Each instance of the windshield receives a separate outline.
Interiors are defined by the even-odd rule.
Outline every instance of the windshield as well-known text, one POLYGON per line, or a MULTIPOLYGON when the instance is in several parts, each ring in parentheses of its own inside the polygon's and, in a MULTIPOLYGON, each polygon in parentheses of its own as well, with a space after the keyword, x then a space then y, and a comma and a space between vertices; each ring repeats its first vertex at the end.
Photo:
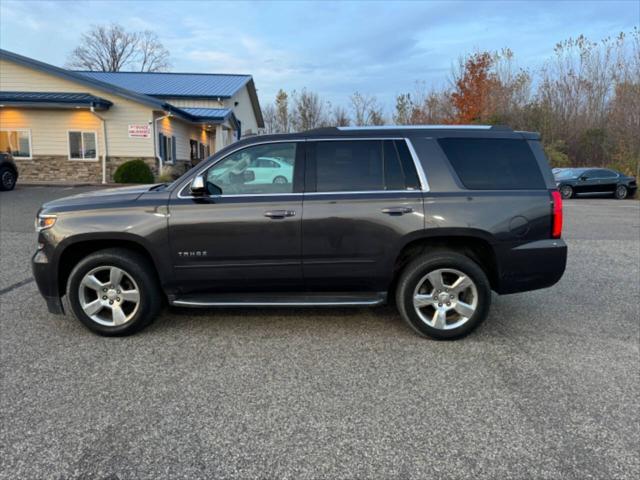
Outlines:
POLYGON ((553 174, 557 178, 567 178, 576 177, 584 170, 576 169, 564 169, 553 174))

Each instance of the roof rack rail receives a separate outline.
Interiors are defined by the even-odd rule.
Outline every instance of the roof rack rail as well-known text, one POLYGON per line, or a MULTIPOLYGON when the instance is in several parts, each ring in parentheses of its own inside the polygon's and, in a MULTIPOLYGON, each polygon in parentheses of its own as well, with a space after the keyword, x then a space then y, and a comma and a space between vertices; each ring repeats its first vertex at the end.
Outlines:
POLYGON ((323 134, 329 134, 334 133, 340 128, 336 127, 317 127, 319 128, 315 128, 304 131, 304 133, 323 134))
POLYGON ((335 127, 321 127, 307 130, 303 133, 324 134, 330 134, 339 131, 379 130, 390 130, 413 129, 436 130, 436 129, 451 130, 483 130, 506 131, 513 131, 512 128, 506 125, 477 125, 473 124, 467 125, 457 125, 448 124, 444 125, 393 125, 371 126, 357 126, 335 127))
POLYGON ((463 130, 467 129, 472 130, 489 130, 494 127, 490 125, 448 125, 394 125, 372 126, 359 126, 337 127, 339 131, 373 130, 390 130, 413 129, 433 130, 440 129, 452 129, 463 130))

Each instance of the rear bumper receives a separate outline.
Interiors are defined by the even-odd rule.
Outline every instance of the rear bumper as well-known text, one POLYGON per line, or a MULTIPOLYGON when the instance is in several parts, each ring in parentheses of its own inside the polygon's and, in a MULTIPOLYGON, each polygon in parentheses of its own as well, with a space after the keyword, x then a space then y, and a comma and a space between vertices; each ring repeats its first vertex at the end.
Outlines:
POLYGON ((527 291, 549 287, 558 282, 564 273, 566 267, 567 253, 567 244, 561 239, 551 239, 532 242, 521 245, 502 253, 498 259, 500 268, 496 292, 500 294, 507 294, 527 291))

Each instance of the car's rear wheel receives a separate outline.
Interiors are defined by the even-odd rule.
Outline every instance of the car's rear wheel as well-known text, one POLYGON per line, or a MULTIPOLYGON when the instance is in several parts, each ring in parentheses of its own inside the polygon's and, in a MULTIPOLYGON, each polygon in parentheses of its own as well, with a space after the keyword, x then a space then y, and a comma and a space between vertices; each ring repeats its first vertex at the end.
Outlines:
POLYGON ((162 304, 160 290, 152 267, 144 257, 134 252, 124 249, 108 249, 99 251, 90 255, 76 265, 69 277, 67 289, 70 306, 77 319, 94 332, 107 336, 114 336, 131 334, 147 326, 158 314, 162 304))
POLYGON ((625 199, 628 195, 628 191, 627 187, 623 185, 618 185, 620 186, 617 186, 615 191, 614 194, 615 198, 621 200, 625 199))
POLYGON ((573 197, 574 193, 574 192, 573 188, 569 185, 564 185, 560 187, 560 192, 563 199, 569 199, 573 197))
POLYGON ((402 318, 419 334, 437 339, 453 339, 462 337, 470 333, 487 317, 491 301, 491 288, 486 275, 480 266, 468 257, 452 251, 440 251, 420 256, 412 261, 401 273, 396 292, 396 301, 402 318))
POLYGON ((17 178, 16 174, 11 168, 7 167, 2 167, 0 170, 0 190, 7 191, 12 190, 15 186, 17 178))
POLYGON ((273 179, 273 183, 276 184, 287 184, 288 182, 286 177, 282 176, 277 176, 273 179))

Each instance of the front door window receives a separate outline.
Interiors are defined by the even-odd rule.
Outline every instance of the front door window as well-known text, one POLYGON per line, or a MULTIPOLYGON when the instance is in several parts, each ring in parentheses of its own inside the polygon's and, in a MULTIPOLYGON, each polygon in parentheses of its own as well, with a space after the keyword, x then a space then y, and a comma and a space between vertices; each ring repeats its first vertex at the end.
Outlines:
POLYGON ((286 193, 293 193, 294 172, 296 167, 296 143, 275 143, 266 145, 258 145, 241 150, 230 155, 212 166, 206 173, 206 186, 210 194, 235 195, 286 193))

